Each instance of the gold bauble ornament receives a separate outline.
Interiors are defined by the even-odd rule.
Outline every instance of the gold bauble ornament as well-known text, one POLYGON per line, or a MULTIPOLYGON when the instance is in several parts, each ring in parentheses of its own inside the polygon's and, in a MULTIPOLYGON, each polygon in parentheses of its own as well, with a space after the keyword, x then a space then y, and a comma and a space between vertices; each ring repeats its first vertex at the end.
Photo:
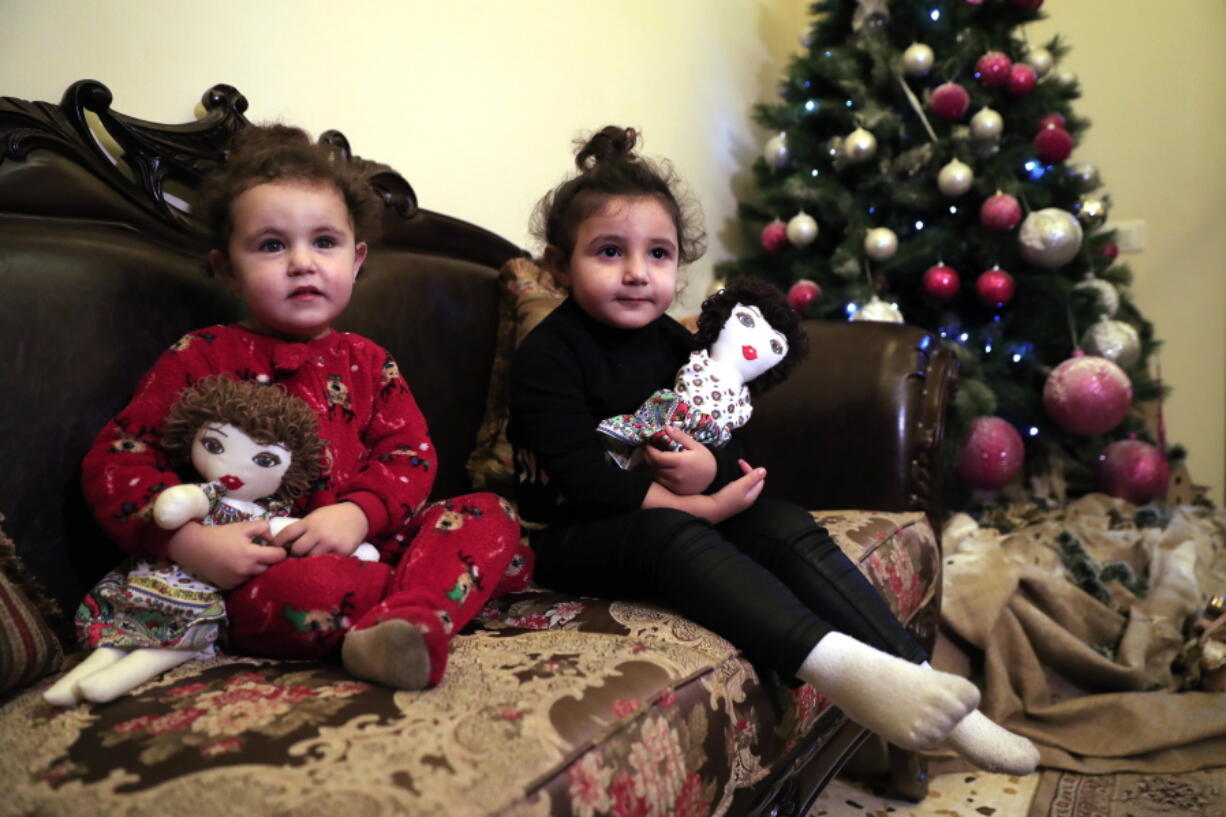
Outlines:
POLYGON ((884 227, 877 227, 867 231, 864 242, 865 253, 875 261, 883 261, 888 259, 896 253, 898 246, 898 240, 894 231, 884 227))
POLYGON ((974 173, 971 167, 957 159, 954 159, 941 168, 938 174, 937 182, 939 190, 948 197, 957 197, 966 193, 970 188, 974 180, 974 173))
POLYGON ((843 138, 842 148, 844 155, 850 162, 857 163, 867 161, 875 156, 877 149, 877 139, 869 130, 859 127, 843 138))

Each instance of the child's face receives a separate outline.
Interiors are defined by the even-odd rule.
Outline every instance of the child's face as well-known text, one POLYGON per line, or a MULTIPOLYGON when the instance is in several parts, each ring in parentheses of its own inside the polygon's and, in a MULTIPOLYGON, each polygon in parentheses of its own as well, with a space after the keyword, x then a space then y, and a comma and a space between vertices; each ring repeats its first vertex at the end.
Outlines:
POLYGON ((672 216, 655 197, 614 198, 579 224, 573 253, 560 270, 562 281, 583 310, 599 322, 618 328, 640 328, 660 317, 670 305, 675 293, 678 264, 678 236, 672 216))
POLYGON ((243 297, 251 314, 249 325, 262 332, 292 340, 304 340, 323 336, 348 304, 355 279, 366 256, 366 244, 356 242, 350 215, 340 192, 330 185, 286 181, 258 184, 235 198, 231 205, 233 228, 226 252, 211 250, 209 260, 215 272, 243 297))

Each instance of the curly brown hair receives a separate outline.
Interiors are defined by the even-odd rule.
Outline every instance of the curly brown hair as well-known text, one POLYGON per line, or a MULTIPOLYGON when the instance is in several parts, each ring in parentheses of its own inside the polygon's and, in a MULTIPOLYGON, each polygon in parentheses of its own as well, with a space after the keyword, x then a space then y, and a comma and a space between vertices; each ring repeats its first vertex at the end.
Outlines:
POLYGON ((260 445, 279 444, 290 450, 291 463, 274 498, 288 503, 305 493, 322 471, 327 441, 320 439, 316 414, 304 401, 287 393, 279 386, 236 380, 224 374, 206 376, 181 391, 163 426, 162 445, 175 469, 186 472, 191 470, 191 450, 199 429, 209 423, 227 423, 236 426, 260 445))
POLYGON ((231 140, 226 161, 205 178, 200 190, 200 215, 209 228, 211 247, 225 252, 233 229, 232 206, 235 199, 251 188, 264 183, 289 182, 312 186, 332 186, 339 192, 349 213, 357 241, 371 242, 376 238, 383 204, 371 185, 360 160, 348 160, 339 149, 325 143, 311 141, 306 132, 297 127, 275 124, 271 125, 250 125, 236 132, 231 140))
POLYGON ((695 338, 696 348, 708 348, 719 335, 736 305, 756 306, 771 326, 785 336, 789 350, 782 361, 747 384, 751 394, 756 397, 783 381, 808 354, 808 340, 796 311, 789 306, 783 293, 769 282, 753 276, 742 276, 707 298, 703 303, 698 320, 698 328, 695 338))
POLYGON ((640 134, 632 128, 622 128, 610 125, 605 127, 585 141, 579 141, 575 161, 578 173, 546 194, 537 204, 532 221, 532 231, 535 237, 547 245, 558 248, 567 260, 571 257, 580 223, 604 207, 610 198, 648 196, 657 198, 671 216, 677 231, 680 263, 684 265, 697 260, 705 251, 706 238, 699 206, 681 190, 681 184, 668 161, 653 162, 638 155, 634 150, 640 134))

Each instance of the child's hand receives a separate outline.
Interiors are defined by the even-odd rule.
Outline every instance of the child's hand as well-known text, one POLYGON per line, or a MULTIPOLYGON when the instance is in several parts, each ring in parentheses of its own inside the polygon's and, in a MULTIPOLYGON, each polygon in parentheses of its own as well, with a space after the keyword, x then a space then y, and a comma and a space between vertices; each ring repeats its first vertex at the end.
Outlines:
POLYGON ((168 542, 167 557, 194 574, 224 590, 231 589, 262 573, 270 566, 286 558, 286 553, 281 549, 254 543, 253 537, 269 538, 270 534, 266 520, 254 520, 214 526, 206 526, 194 521, 184 524, 168 542))
POLYGON ((653 474, 653 480, 677 495, 699 494, 710 486, 716 475, 718 466, 713 453, 687 433, 673 426, 666 426, 665 431, 672 440, 682 446, 682 451, 662 451, 650 445, 643 446, 644 458, 653 474))
POLYGON ((316 509, 300 520, 289 525, 273 538, 273 544, 288 551, 290 555, 298 557, 331 553, 348 556, 363 542, 368 532, 369 524, 365 514, 357 504, 350 502, 341 502, 316 509))
POLYGON ((707 517, 713 522, 722 521, 751 507, 765 487, 766 468, 752 468, 745 460, 741 459, 738 463, 743 473, 742 477, 730 483, 711 496, 716 502, 716 513, 720 518, 707 517))

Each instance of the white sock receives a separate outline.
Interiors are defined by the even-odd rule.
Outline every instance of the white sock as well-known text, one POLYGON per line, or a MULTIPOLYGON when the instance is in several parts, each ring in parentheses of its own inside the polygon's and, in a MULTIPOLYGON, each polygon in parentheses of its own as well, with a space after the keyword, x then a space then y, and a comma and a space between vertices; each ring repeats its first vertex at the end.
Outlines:
POLYGON ((890 655, 836 631, 823 637, 804 660, 796 675, 827 697, 851 719, 904 749, 917 750, 932 748, 943 741, 961 720, 976 709, 979 701, 979 690, 965 679, 890 655))
POLYGON ((992 721, 978 711, 973 711, 950 732, 946 744, 967 760, 985 771, 1021 775, 1034 773, 1040 759, 1038 751, 1028 738, 1010 732, 992 721))

